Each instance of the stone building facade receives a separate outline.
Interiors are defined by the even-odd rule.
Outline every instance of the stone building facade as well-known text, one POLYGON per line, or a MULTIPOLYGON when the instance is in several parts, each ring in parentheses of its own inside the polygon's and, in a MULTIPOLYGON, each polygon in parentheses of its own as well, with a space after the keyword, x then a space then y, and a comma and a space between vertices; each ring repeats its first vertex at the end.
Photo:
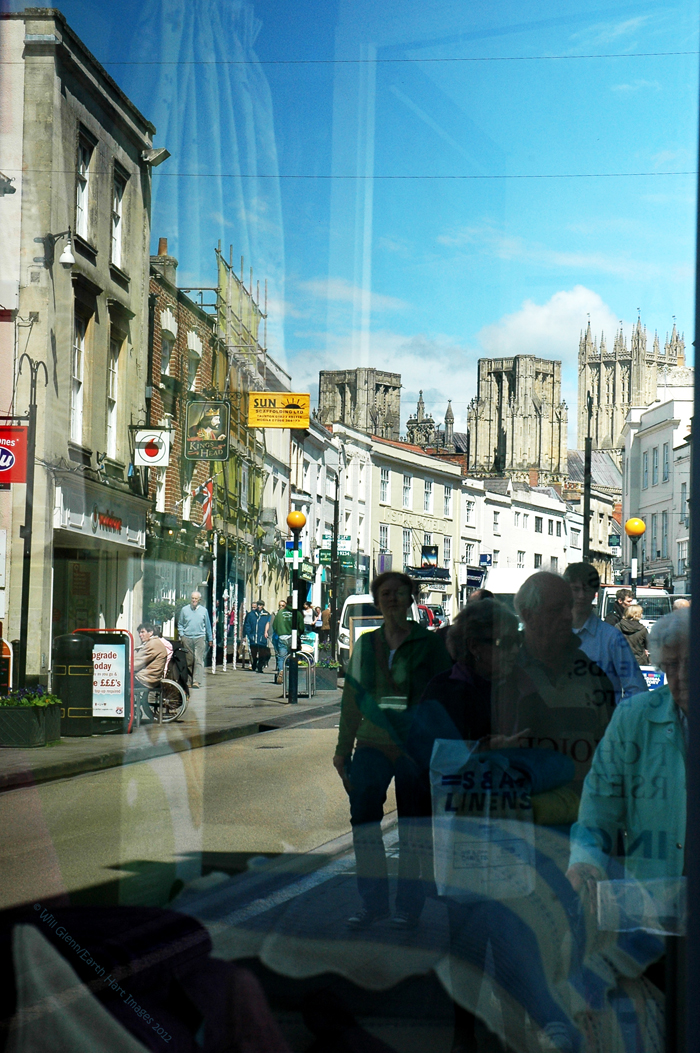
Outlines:
POLYGON ((639 318, 628 342, 621 328, 615 336, 612 349, 608 350, 605 335, 601 333, 600 344, 592 335, 590 323, 580 337, 578 367, 578 447, 583 449, 588 432, 587 407, 587 393, 591 394, 593 401, 591 431, 593 449, 615 450, 619 461, 619 452, 624 445, 623 431, 630 407, 648 407, 657 399, 657 386, 664 386, 664 378, 670 379, 670 371, 685 368, 685 347, 683 335, 677 331, 675 323, 662 348, 656 333, 650 349, 646 329, 639 318))
POLYGON ((319 401, 318 418, 323 425, 342 423, 366 433, 391 439, 398 440, 400 435, 400 405, 401 375, 368 368, 358 368, 344 371, 320 371, 319 376, 319 401))
POLYGON ((561 398, 561 362, 542 359, 525 354, 506 359, 479 359, 477 392, 468 409, 468 428, 469 438, 468 471, 471 476, 507 475, 514 479, 546 484, 564 481, 567 471, 567 432, 568 410, 561 398))

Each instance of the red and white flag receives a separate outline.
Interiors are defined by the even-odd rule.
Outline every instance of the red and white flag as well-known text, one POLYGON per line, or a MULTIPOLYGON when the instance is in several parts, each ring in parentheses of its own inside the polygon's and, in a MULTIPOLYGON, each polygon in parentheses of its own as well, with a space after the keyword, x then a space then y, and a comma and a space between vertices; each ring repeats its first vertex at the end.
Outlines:
POLYGON ((195 490, 193 496, 202 506, 202 527, 208 530, 213 529, 213 479, 210 479, 195 490))

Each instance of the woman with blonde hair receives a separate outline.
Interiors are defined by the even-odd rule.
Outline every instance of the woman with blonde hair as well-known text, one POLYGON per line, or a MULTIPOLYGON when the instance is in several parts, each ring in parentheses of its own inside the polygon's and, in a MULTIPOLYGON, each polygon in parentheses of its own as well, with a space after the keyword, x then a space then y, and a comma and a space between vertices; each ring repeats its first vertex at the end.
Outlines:
POLYGON ((626 610, 623 618, 617 623, 616 627, 623 635, 629 644, 637 661, 640 666, 648 663, 649 651, 648 631, 641 621, 643 611, 642 607, 636 604, 632 604, 626 610))

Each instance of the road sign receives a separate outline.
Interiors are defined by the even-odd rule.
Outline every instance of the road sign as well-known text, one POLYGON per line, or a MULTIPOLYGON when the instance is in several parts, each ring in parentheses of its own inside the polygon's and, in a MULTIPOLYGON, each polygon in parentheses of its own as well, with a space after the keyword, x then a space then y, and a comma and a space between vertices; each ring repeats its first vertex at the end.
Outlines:
POLYGON ((483 569, 467 567, 466 582, 467 587, 480 588, 482 584, 485 572, 483 569))
POLYGON ((488 567, 492 566, 492 554, 484 553, 479 556, 479 562, 480 566, 488 567))
POLYGON ((338 553, 352 553, 352 535, 339 535, 338 540, 338 553))
POLYGON ((135 432, 134 464, 138 466, 157 467, 167 467, 169 463, 170 441, 170 434, 168 430, 154 429, 145 429, 135 432))
POLYGON ((308 429, 310 425, 310 393, 250 392, 248 407, 248 427, 308 429))

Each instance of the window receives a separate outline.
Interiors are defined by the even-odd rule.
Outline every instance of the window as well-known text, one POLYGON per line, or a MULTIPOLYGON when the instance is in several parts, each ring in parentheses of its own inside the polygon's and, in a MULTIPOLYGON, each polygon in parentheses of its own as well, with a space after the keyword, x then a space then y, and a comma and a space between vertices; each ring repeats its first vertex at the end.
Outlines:
POLYGON ((117 430, 118 408, 118 367, 121 343, 119 339, 113 336, 110 341, 108 368, 107 399, 107 456, 113 459, 117 457, 117 430))
POLYGON ((534 569, 540 569, 542 566, 542 555, 535 552, 534 557, 534 569))
POLYGON ((543 517, 535 516, 535 532, 539 533, 543 533, 543 517))
POLYGON ((467 499, 466 502, 466 520, 465 518, 466 525, 474 525, 475 519, 475 501, 472 499, 467 499))
POLYGON ((166 512, 166 468, 158 468, 156 479, 156 511, 162 513, 166 512))
POLYGON ((240 506, 242 511, 247 512, 249 507, 248 501, 249 481, 249 468, 247 464, 243 463, 241 466, 240 489, 240 506))
POLYGON ((310 463, 308 460, 304 460, 303 465, 303 489, 306 493, 310 493, 310 463))
POLYGON ((385 504, 389 503, 390 469, 382 467, 380 471, 380 502, 385 504))
POLYGON ((682 482, 680 489, 680 521, 681 525, 686 526, 688 521, 687 496, 687 482, 682 482))
POLYGON ((663 443, 662 464, 662 481, 667 482, 669 479, 670 472, 669 451, 669 443, 663 443))
POLYGON ((518 550, 517 555, 517 569, 524 569, 525 565, 525 551, 521 550, 518 550))
POLYGON ((642 455, 642 489, 648 488, 648 453, 646 450, 642 455))
POLYGON ((89 194, 90 164, 94 146, 82 134, 79 140, 77 166, 76 213, 75 229, 77 234, 87 241, 89 232, 89 194))
POLYGON ((652 561, 659 557, 660 553, 657 547, 658 543, 658 514, 654 512, 651 516, 651 550, 650 557, 652 561))
POLYGON ((516 528, 520 526, 520 518, 521 514, 519 511, 515 511, 514 514, 514 525, 516 528))
POLYGON ((427 480, 426 478, 424 486, 424 511, 430 513, 433 511, 433 484, 432 480, 427 480))
POLYGON ((475 544, 471 543, 467 543, 465 547, 465 560, 468 565, 473 565, 475 552, 475 544))
POLYGON ((452 485, 445 485, 444 490, 444 507, 443 512, 445 518, 452 518, 452 485))
POLYGON ((523 529, 528 529, 529 514, 527 513, 523 513, 523 529))
POLYGON ((659 451, 657 446, 652 449, 652 486, 658 484, 659 462, 659 451))
POLYGON ((162 331, 161 338, 161 375, 170 375, 172 355, 175 341, 174 336, 167 332, 162 331))
POLYGON ((562 526, 561 521, 557 521, 556 524, 556 536, 561 538, 562 534, 562 526))
POLYGON ((494 509, 493 514, 493 534, 500 534, 499 520, 500 516, 500 512, 494 509))
POLYGON ((423 545, 426 547, 432 546, 432 533, 425 532, 423 536, 423 545))
POLYGON ((111 261, 116 267, 122 268, 123 209, 123 199, 127 184, 125 176, 115 169, 113 181, 112 196, 112 228, 111 261))
POLYGON ((493 549, 492 558, 492 566, 495 567, 499 566, 500 550, 493 549))
POLYGON ((661 559, 668 559, 668 511, 662 511, 661 516, 661 559))
POLYGON ((83 404, 84 370, 86 322, 81 316, 75 315, 71 367, 71 390, 70 425, 71 441, 80 444, 83 440, 83 404))
POLYGON ((688 550, 688 540, 684 540, 677 543, 677 575, 682 576, 686 575, 688 550))
POLYGON ((411 564, 411 533, 410 529, 403 529, 402 534, 402 556, 404 568, 411 564))
POLYGON ((389 529, 387 524, 380 524, 379 531, 379 548, 380 552, 388 552, 388 535, 389 529))
POLYGON ((443 564, 445 569, 450 569, 452 559, 451 544, 452 538, 446 535, 443 539, 443 564))
POLYGON ((548 522, 548 534, 549 536, 553 536, 554 530, 554 524, 553 520, 549 519, 548 522))
POLYGON ((403 475, 402 503, 404 508, 411 509, 412 505, 412 475, 403 475))
POLYGON ((550 559, 550 569, 552 573, 558 573, 558 557, 552 556, 550 559))
POLYGON ((571 533, 571 548, 581 548, 581 530, 572 528, 571 533))
POLYGON ((197 354, 190 353, 188 357, 188 366, 187 387, 190 392, 194 392, 196 389, 196 380, 198 368, 201 360, 197 354))

